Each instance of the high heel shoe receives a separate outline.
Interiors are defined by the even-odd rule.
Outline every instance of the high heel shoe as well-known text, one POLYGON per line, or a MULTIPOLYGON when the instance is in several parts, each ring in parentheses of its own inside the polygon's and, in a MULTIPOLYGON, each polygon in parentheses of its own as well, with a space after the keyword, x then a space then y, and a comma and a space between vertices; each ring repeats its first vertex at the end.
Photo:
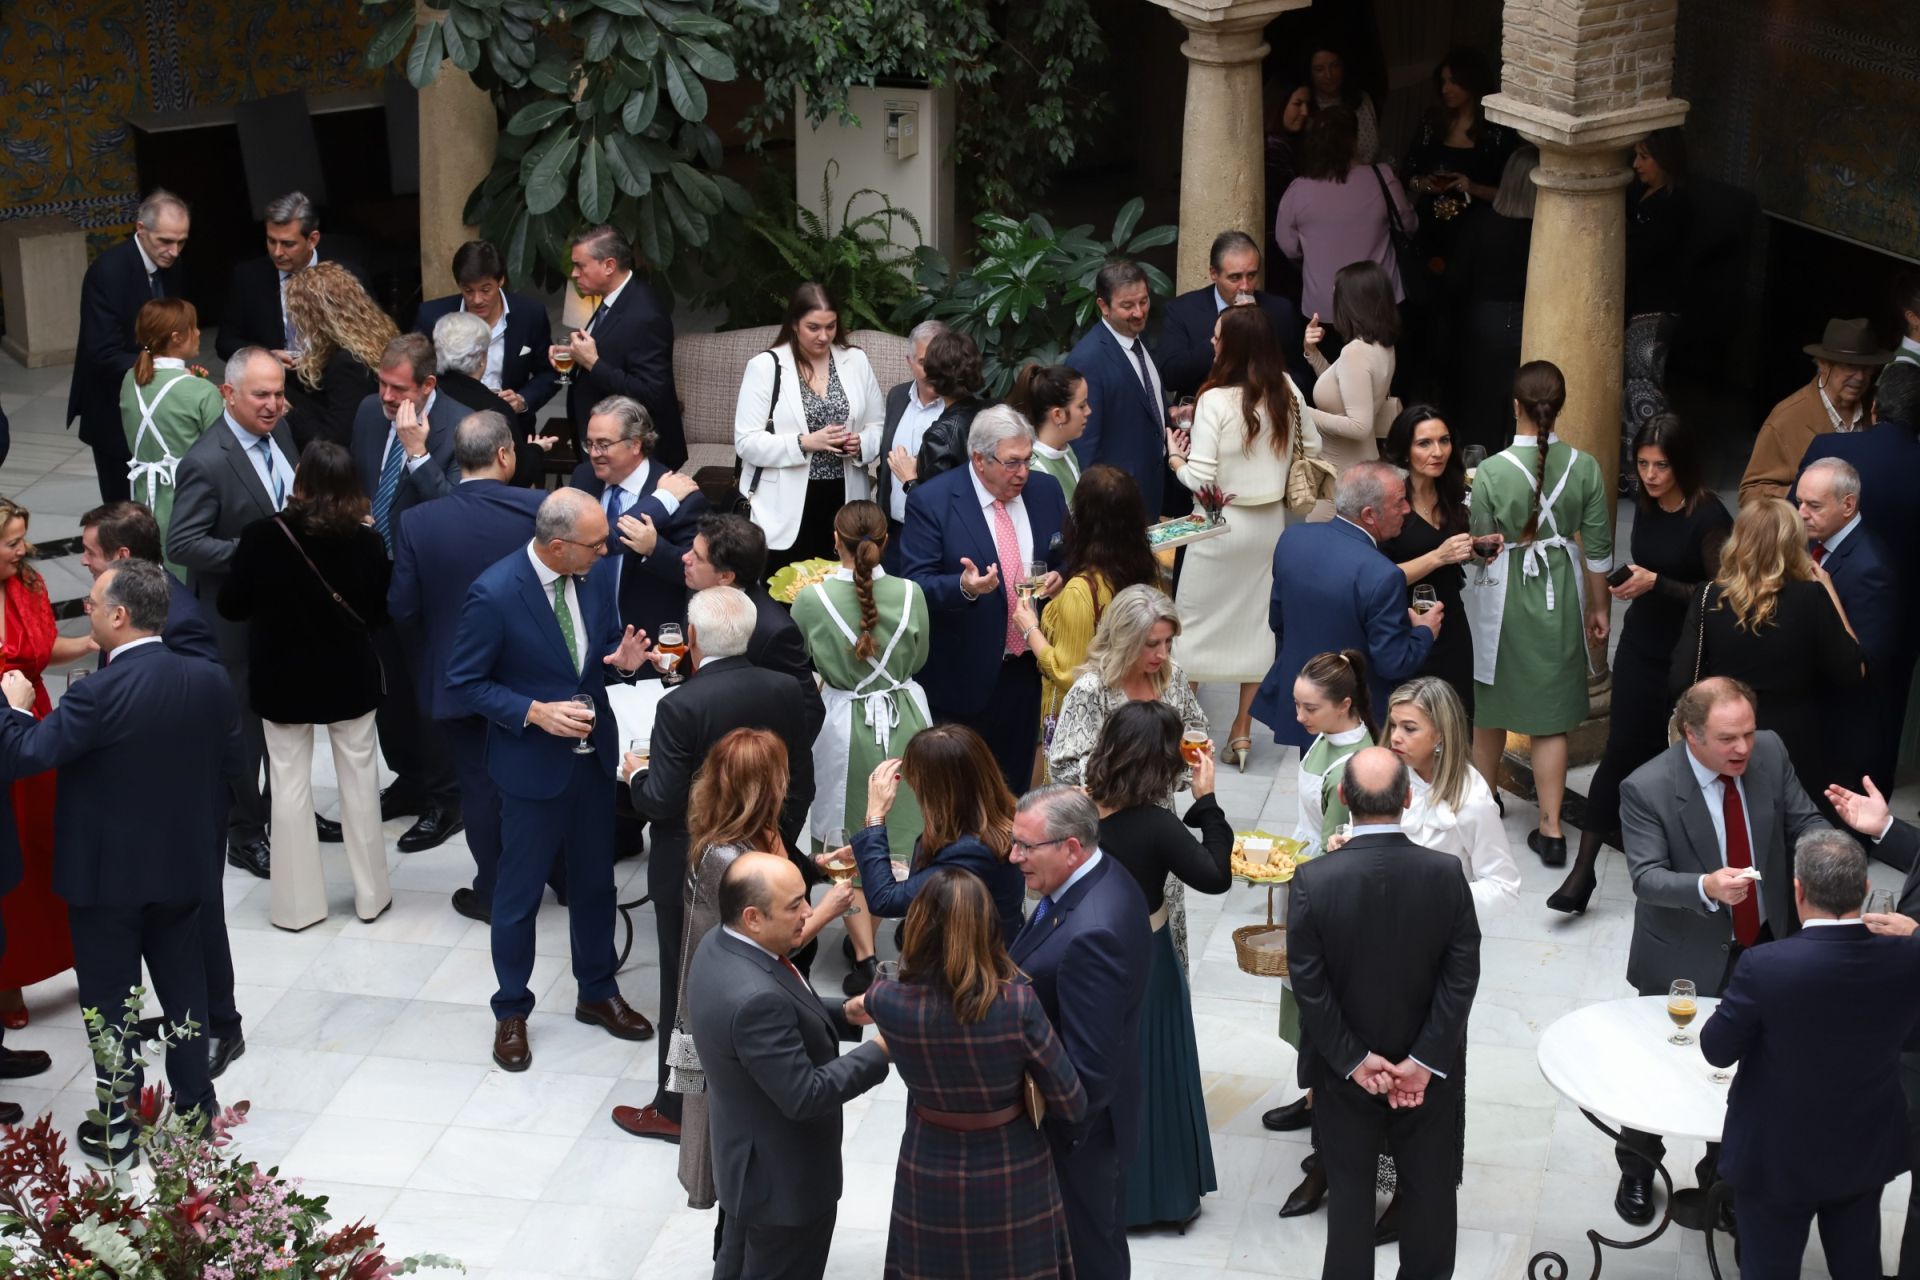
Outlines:
POLYGON ((1291 1193, 1278 1212, 1278 1216, 1285 1218, 1309 1215, 1316 1211, 1324 1200, 1327 1189, 1326 1175, 1320 1162, 1316 1160, 1304 1179, 1291 1193))
POLYGON ((1550 909, 1571 914, 1584 914, 1597 885, 1596 865, 1602 841, 1597 834, 1583 831, 1580 847, 1573 866, 1562 885, 1545 902, 1550 909))
POLYGON ((1250 754, 1251 742, 1250 736, 1232 738, 1229 742, 1229 754, 1234 759, 1239 771, 1244 774, 1250 754))

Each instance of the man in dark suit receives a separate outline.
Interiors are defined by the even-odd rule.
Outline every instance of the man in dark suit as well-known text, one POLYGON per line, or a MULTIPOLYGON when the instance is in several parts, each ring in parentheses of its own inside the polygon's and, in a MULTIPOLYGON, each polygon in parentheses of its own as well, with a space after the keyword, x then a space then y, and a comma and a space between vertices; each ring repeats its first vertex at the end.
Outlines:
POLYGON ((1125 1174, 1138 1147, 1141 1108, 1139 1057, 1140 1012, 1150 968, 1150 930, 1144 897, 1128 872, 1098 849, 1099 814, 1078 788, 1050 784, 1023 795, 1014 821, 1011 859, 1040 898, 1009 951, 1015 963, 1027 974, 1087 1092, 1087 1113, 1081 1124, 1069 1126, 1050 1115, 1044 1124, 1058 1174, 1076 1272, 1122 1280, 1130 1274, 1125 1208, 1125 1174))
POLYGON ((468 416, 456 426, 454 458, 462 479, 449 496, 408 509, 398 520, 388 607, 405 646, 421 713, 435 721, 447 745, 458 782, 467 843, 477 868, 471 886, 454 890, 453 907, 467 918, 490 922, 501 847, 501 796, 486 767, 487 722, 453 694, 447 680, 448 660, 470 585, 490 566, 530 543, 543 494, 507 484, 516 467, 511 429, 503 416, 484 412, 468 416))
POLYGON ((884 1040, 878 1035, 841 1056, 836 1023, 788 959, 812 914, 803 877, 787 860, 762 852, 739 856, 723 875, 719 906, 722 925, 702 938, 689 971, 688 1016, 705 1075, 714 1187, 725 1219, 713 1280, 819 1280, 825 1273, 843 1181, 840 1155, 843 1104, 885 1080, 888 1060, 884 1040))
POLYGON ((1858 431, 1822 433, 1814 437, 1802 457, 1801 471, 1822 458, 1836 458, 1851 463, 1861 478, 1860 508, 1864 523, 1895 556, 1909 606, 1909 617, 1920 618, 1920 504, 1911 500, 1920 489, 1920 364, 1897 360, 1883 368, 1873 388, 1872 425, 1858 431))
POLYGON ((1038 738, 1040 682, 1036 660, 1013 618, 1018 602, 1016 589, 1033 561, 1057 565, 1062 554, 1054 544, 1067 514, 1063 493, 1054 478, 1032 471, 1032 428, 1013 410, 998 406, 977 414, 969 435, 969 463, 915 488, 909 499, 903 537, 905 574, 921 586, 934 621, 930 657, 919 675, 935 722, 967 723, 987 742, 1009 786, 1018 795, 1030 784, 1038 738))
POLYGON ((266 349, 242 348, 227 363, 222 392, 226 407, 222 420, 202 434, 179 463, 176 473, 175 504, 167 534, 167 556, 188 571, 188 583, 213 629, 238 707, 244 754, 228 819, 228 861, 264 879, 270 875, 270 849, 267 837, 269 803, 261 778, 266 746, 260 720, 249 708, 249 626, 221 617, 216 604, 244 528, 283 509, 292 490, 297 456, 292 434, 285 422, 284 369, 266 349))
POLYGON ((498 248, 486 240, 464 242, 453 256, 452 272, 459 293, 422 301, 414 320, 412 330, 429 336, 442 316, 462 311, 476 316, 488 325, 490 341, 481 381, 510 404, 521 419, 522 436, 534 434, 534 415, 552 398, 559 386, 548 355, 552 342, 551 320, 543 301, 531 295, 508 292, 505 262, 498 248))
POLYGON ((617 230, 603 225, 578 233, 571 242, 571 278, 581 295, 600 297, 601 302, 582 330, 574 330, 566 341, 573 358, 572 384, 568 390, 567 409, 577 447, 582 447, 594 407, 607 396, 624 395, 645 405, 659 438, 656 453, 671 468, 684 463, 687 453, 672 365, 673 327, 670 314, 647 284, 634 278, 633 248, 617 230))
POLYGON ((139 205, 134 236, 103 251, 88 267, 81 286, 81 319, 66 414, 68 422, 80 418, 80 438, 92 448, 102 502, 125 501, 132 497, 127 469, 131 456, 120 413, 119 398, 123 380, 139 355, 134 326, 141 306, 150 299, 178 294, 180 282, 176 264, 189 235, 190 213, 184 200, 158 187, 139 205))
MULTIPOLYGON (((685 916, 684 887, 688 849, 687 808, 693 777, 715 743, 736 728, 771 730, 789 745, 789 781, 780 830, 790 852, 801 851, 801 828, 814 795, 812 759, 805 735, 806 705, 792 679, 754 665, 745 656, 756 619, 752 602, 736 587, 713 587, 696 594, 688 604, 687 643, 692 674, 685 686, 660 702, 650 736, 650 766, 628 779, 633 807, 654 825, 647 886, 654 911, 659 952, 660 1022, 673 1027, 678 1007, 678 981, 685 916)), ((653 1102, 644 1108, 616 1107, 612 1118, 619 1127, 633 1135, 678 1141, 681 1096, 666 1091, 666 1037, 661 1037, 657 1089, 653 1102)))
MULTIPOLYGON (((236 702, 224 676, 212 664, 172 653, 161 641, 170 596, 164 568, 129 559, 98 576, 89 594, 91 633, 108 659, 106 669, 70 689, 46 720, 32 720, 33 688, 18 672, 8 672, 0 686, 15 712, 0 716, 0 776, 16 778, 58 768, 61 782, 55 815, 54 889, 67 905, 80 1002, 115 1022, 145 962, 167 1022, 208 1024, 208 1000, 198 916, 218 877, 206 853, 219 839, 224 788, 240 767, 236 702)), ((166 1072, 176 1107, 211 1115, 216 1107, 205 1037, 193 1036, 168 1046, 166 1072)), ((109 1133, 89 1122, 81 1125, 77 1144, 94 1159, 109 1160, 109 1133)), ((126 1127, 120 1115, 109 1115, 116 1132, 126 1127)))
POLYGON ((691 477, 674 470, 656 454, 659 440, 647 407, 631 397, 615 394, 594 405, 587 426, 585 449, 587 459, 574 471, 569 484, 597 499, 614 534, 606 561, 594 570, 613 579, 622 622, 657 637, 661 623, 681 621, 687 598, 681 559, 708 504, 691 477))
POLYGON ((558 443, 558 436, 528 435, 533 415, 520 413, 509 399, 482 380, 489 356, 489 329, 486 322, 471 312, 453 312, 440 316, 429 333, 437 357, 437 392, 478 412, 496 412, 512 426, 517 471, 508 481, 524 487, 544 489, 546 451, 558 443))
POLYGON ((1907 627, 1909 607, 1891 551, 1865 523, 1861 504, 1862 478, 1851 464, 1835 456, 1818 459, 1802 471, 1796 486, 1798 509, 1809 536, 1809 550, 1816 565, 1828 574, 1866 661, 1866 678, 1859 686, 1835 696, 1835 723, 1841 728, 1830 744, 1837 776, 1850 783, 1869 773, 1884 790, 1891 790, 1913 667, 1913 642, 1907 627))
POLYGON ((1395 467, 1379 461, 1353 465, 1341 478, 1335 494, 1336 519, 1323 524, 1302 524, 1286 529, 1275 546, 1269 622, 1277 641, 1276 660, 1251 706, 1252 714, 1274 730, 1276 741, 1305 750, 1313 741, 1293 716, 1292 687, 1301 669, 1315 654, 1357 648, 1368 656, 1370 692, 1374 705, 1384 707, 1393 686, 1419 672, 1444 621, 1444 605, 1435 604, 1425 615, 1409 610, 1405 576, 1378 549, 1380 543, 1397 536, 1409 510, 1404 479, 1395 467))
MULTIPOLYGON (((224 911, 224 894, 220 871, 226 847, 224 823, 220 835, 209 848, 215 875, 199 921, 209 1000, 208 1034, 211 1078, 218 1078, 230 1063, 245 1051, 244 1039, 234 991, 234 973, 224 911)), ((82 564, 95 579, 108 569, 131 560, 162 564, 162 548, 158 525, 151 511, 143 505, 124 501, 95 508, 82 515, 82 564)), ((220 664, 218 643, 190 589, 167 573, 168 611, 161 637, 165 647, 181 656, 220 664)), ((341 840, 339 823, 314 815, 321 840, 341 840)), ((99 656, 96 669, 105 669, 107 654, 99 656)))
POLYGON ((1379 1155, 1392 1150, 1401 1184, 1400 1275, 1410 1280, 1451 1276, 1455 1257, 1458 1089, 1470 1011, 1480 972, 1480 934, 1472 898, 1457 859, 1413 845, 1399 826, 1412 795, 1406 765, 1383 748, 1367 748, 1348 759, 1339 792, 1352 818, 1352 835, 1337 857, 1312 860, 1295 875, 1288 898, 1289 966, 1302 1021, 1297 1083, 1314 1091, 1316 1136, 1328 1182, 1329 1215, 1322 1276, 1330 1278, 1373 1274, 1375 1241, 1373 1189, 1379 1155))
POLYGON ((924 363, 932 340, 949 330, 938 320, 926 320, 912 328, 907 335, 910 346, 907 363, 912 377, 890 389, 886 395, 875 500, 887 514, 890 537, 881 562, 890 574, 902 572, 902 532, 908 491, 918 482, 917 458, 925 433, 945 412, 947 402, 927 381, 924 363))
MULTIPOLYGON (((1778 736, 1757 730, 1753 690, 1730 678, 1710 677, 1685 691, 1676 708, 1684 739, 1632 773, 1621 785, 1621 831, 1637 902, 1626 978, 1642 996, 1665 995, 1674 979, 1688 978, 1701 996, 1717 996, 1741 953, 1797 930, 1788 849, 1809 831, 1830 829, 1801 787, 1778 736)), ((1653 1166, 1665 1153, 1659 1136, 1625 1130, 1615 1152, 1622 1174, 1614 1205, 1625 1220, 1639 1225, 1651 1220, 1653 1166)), ((1717 1144, 1711 1144, 1697 1169, 1700 1187, 1709 1187, 1716 1176, 1717 1144)))
POLYGON ((626 676, 647 660, 645 638, 620 627, 608 578, 587 572, 604 553, 609 530, 597 505, 578 490, 562 489, 548 495, 537 512, 533 542, 484 571, 471 587, 447 662, 446 683, 456 699, 488 722, 487 769, 502 798, 502 852, 494 895, 490 940, 498 986, 491 1002, 496 1021, 493 1061, 507 1071, 525 1071, 532 1062, 526 1022, 536 998, 527 985, 533 968, 535 917, 555 861, 565 859, 572 968, 579 990, 574 1016, 629 1041, 649 1038, 653 1027, 620 995, 612 933, 615 906, 612 827, 618 730, 604 688, 609 665, 626 676))
MULTIPOLYGON (((450 494, 460 475, 454 451, 456 425, 476 410, 441 393, 437 385, 435 352, 429 339, 412 333, 397 336, 388 345, 377 374, 378 392, 364 400, 354 420, 351 453, 362 488, 371 500, 371 520, 392 555, 396 521, 411 507, 450 494)), ((412 686, 416 680, 396 628, 385 625, 372 633, 388 684, 376 715, 381 751, 397 778, 381 795, 382 821, 415 814, 416 822, 399 838, 398 849, 409 853, 435 847, 463 827, 457 783, 448 747, 434 721, 422 715, 412 686)))
POLYGON ((764 582, 767 550, 764 531, 746 517, 736 514, 709 513, 700 518, 696 535, 682 559, 686 589, 691 594, 716 586, 736 586, 753 601, 757 617, 745 657, 755 666, 789 675, 798 685, 807 708, 806 736, 803 742, 789 742, 790 749, 810 748, 826 716, 820 689, 802 634, 787 609, 771 598, 764 582))
MULTIPOLYGON (((320 228, 317 210, 305 194, 295 190, 269 202, 264 210, 266 255, 243 261, 234 269, 225 310, 217 333, 216 352, 225 359, 244 346, 257 346, 268 350, 288 367, 298 351, 298 341, 286 312, 285 287, 289 277, 319 261, 320 228)), ((359 279, 361 272, 350 263, 341 263, 359 279)))
POLYGON ((1096 301, 1101 316, 1069 354, 1065 362, 1085 377, 1091 412, 1087 428, 1072 445, 1083 469, 1098 463, 1113 464, 1134 477, 1141 491, 1143 507, 1150 516, 1161 511, 1166 480, 1166 387, 1143 339, 1151 304, 1148 276, 1137 264, 1121 260, 1102 267, 1095 279, 1096 301))
POLYGON ((1798 1276, 1812 1221, 1817 1217, 1828 1269, 1834 1277, 1880 1277, 1880 1201, 1885 1184, 1911 1167, 1908 1142, 1890 1119, 1904 1109, 1898 1065, 1903 1050, 1920 1049, 1920 939, 1874 935, 1860 917, 1868 886, 1867 861, 1851 837, 1824 829, 1797 841, 1792 892, 1801 932, 1744 957, 1733 971, 1717 1009, 1698 1032, 1702 1055, 1716 1067, 1741 1066, 1729 1089, 1719 1168, 1739 1199, 1737 1226, 1743 1274, 1781 1277, 1798 1276))

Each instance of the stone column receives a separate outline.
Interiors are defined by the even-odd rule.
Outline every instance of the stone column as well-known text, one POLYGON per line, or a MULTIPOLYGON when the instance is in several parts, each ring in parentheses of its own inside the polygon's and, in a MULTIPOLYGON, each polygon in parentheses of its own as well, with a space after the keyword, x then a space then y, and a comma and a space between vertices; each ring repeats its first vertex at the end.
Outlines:
POLYGON ((469 75, 445 61, 436 80, 418 94, 420 161, 419 208, 423 297, 431 298, 453 292, 450 264, 458 246, 478 233, 465 223, 462 216, 470 193, 483 181, 493 163, 499 126, 490 96, 474 84, 469 75))
POLYGON ((1173 13, 1188 32, 1181 49, 1189 61, 1184 115, 1176 288, 1186 292, 1208 282, 1208 251, 1215 234, 1237 228, 1264 244, 1264 137, 1261 62, 1270 50, 1263 38, 1264 28, 1280 11, 1306 7, 1310 0, 1153 0, 1173 13))

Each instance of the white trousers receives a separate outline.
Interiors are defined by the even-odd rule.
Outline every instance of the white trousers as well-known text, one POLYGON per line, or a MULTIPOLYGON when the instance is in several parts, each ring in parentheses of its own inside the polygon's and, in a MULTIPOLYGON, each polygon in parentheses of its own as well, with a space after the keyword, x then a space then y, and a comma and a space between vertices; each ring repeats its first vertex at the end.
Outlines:
MULTIPOLYGON (((271 923, 285 929, 301 929, 327 918, 328 903, 312 800, 313 725, 292 725, 263 721, 271 794, 271 923)), ((356 914, 369 920, 385 909, 392 899, 381 826, 374 712, 362 716, 327 726, 341 797, 341 820, 346 854, 353 882, 356 914)))

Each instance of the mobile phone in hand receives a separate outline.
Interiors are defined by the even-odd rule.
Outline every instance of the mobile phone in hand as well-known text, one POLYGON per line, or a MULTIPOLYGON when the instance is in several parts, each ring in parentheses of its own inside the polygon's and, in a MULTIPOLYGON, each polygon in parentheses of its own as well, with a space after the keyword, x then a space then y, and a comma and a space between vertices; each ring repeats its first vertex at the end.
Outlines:
POLYGON ((1606 581, 1609 586, 1617 588, 1623 585, 1632 577, 1633 569, 1630 564, 1624 564, 1619 566, 1606 576, 1606 581))

